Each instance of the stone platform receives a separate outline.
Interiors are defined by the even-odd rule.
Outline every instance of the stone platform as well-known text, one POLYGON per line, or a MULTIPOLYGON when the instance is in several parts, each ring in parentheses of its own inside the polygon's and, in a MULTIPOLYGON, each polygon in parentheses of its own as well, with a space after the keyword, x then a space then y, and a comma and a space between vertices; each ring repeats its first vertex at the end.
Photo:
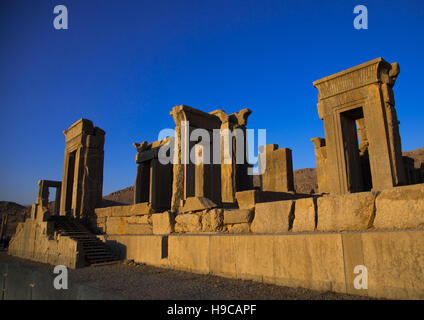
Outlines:
POLYGON ((424 230, 409 230, 407 231, 384 231, 325 233, 317 232, 311 233, 263 234, 173 234, 165 236, 157 235, 113 235, 103 236, 106 242, 121 258, 132 259, 136 262, 199 273, 219 275, 231 278, 247 279, 291 287, 301 287, 310 289, 362 295, 378 298, 401 299, 424 299, 424 230), (368 289, 355 289, 353 284, 356 276, 353 269, 358 265, 365 265, 368 271, 368 289))

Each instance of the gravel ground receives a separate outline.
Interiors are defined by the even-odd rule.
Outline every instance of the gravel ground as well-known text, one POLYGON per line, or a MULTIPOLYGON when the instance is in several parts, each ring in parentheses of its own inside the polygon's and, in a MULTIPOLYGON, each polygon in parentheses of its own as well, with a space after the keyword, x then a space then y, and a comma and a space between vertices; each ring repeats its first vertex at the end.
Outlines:
MULTIPOLYGON (((69 270, 69 283, 91 283, 110 292, 125 296, 129 299, 147 300, 151 299, 158 300, 162 299, 177 300, 197 300, 201 299, 212 300, 299 300, 349 300, 364 299, 364 297, 328 292, 322 292, 298 288, 291 288, 244 280, 229 279, 210 275, 203 275, 149 266, 132 262, 127 262, 107 266, 82 268, 75 270, 69 270)), ((43 271, 48 270, 52 272, 53 267, 47 264, 39 263, 10 256, 4 252, 0 252, 0 263, 17 261, 26 266, 43 271)))

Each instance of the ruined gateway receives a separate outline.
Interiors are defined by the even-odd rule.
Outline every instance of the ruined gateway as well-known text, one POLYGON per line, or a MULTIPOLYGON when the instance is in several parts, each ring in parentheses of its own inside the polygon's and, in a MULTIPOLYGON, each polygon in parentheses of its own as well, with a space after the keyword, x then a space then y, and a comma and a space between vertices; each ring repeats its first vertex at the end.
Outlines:
POLYGON ((251 109, 244 109, 232 114, 217 110, 208 113, 183 105, 174 107, 170 113, 175 123, 175 136, 160 141, 136 143, 136 174, 133 205, 102 207, 102 193, 105 132, 86 119, 79 120, 65 131, 65 151, 62 181, 39 180, 37 202, 32 206, 31 217, 19 225, 10 243, 9 254, 42 262, 65 265, 72 268, 116 262, 122 259, 129 259, 154 265, 243 279, 249 279, 284 285, 388 298, 424 298, 424 181, 407 158, 402 156, 393 89, 400 70, 399 65, 378 58, 314 82, 318 92, 318 114, 324 125, 325 138, 311 138, 315 151, 319 191, 313 194, 299 194, 294 191, 293 177, 292 150, 272 144, 261 147, 260 164, 266 168, 260 176, 260 186, 254 188, 245 151, 241 160, 234 161, 234 156, 243 145, 238 143, 239 136, 231 135, 236 129, 244 140, 251 109), (184 142, 183 136, 193 134, 199 128, 211 133, 219 129, 221 139, 218 150, 207 140, 184 142), (366 265, 369 271, 369 289, 359 291, 353 287, 354 269, 356 265, 366 265), (175 163, 163 164, 160 160, 162 147, 172 151, 175 163), (56 188, 56 209, 48 210, 48 188, 56 188), (182 161, 192 149, 195 153, 196 163, 182 161), (220 159, 219 163, 205 161, 207 149, 214 150, 206 156, 220 159))

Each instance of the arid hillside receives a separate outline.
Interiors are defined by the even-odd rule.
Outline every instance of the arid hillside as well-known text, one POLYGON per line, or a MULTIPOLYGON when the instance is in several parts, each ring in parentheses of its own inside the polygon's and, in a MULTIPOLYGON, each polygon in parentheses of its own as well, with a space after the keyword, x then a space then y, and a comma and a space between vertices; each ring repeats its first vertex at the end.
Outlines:
POLYGON ((6 238, 10 238, 15 232, 17 224, 24 221, 29 216, 30 212, 30 208, 21 205, 13 202, 4 201, 0 201, 0 216, 8 215, 6 235, 6 238))

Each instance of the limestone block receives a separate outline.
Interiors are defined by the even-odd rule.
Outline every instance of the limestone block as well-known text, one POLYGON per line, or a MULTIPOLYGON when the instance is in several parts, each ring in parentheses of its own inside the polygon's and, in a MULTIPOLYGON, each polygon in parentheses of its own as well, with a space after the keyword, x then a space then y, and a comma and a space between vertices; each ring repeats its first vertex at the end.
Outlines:
POLYGON ((209 271, 211 274, 223 276, 232 278, 236 278, 237 274, 237 267, 235 262, 236 252, 239 253, 239 252, 235 246, 235 241, 237 236, 226 234, 221 234, 218 236, 209 236, 209 271))
POLYGON ((209 273, 209 241, 210 237, 207 235, 170 235, 168 239, 168 255, 169 263, 172 268, 196 272, 197 273, 209 273))
POLYGON ((147 224, 127 224, 126 227, 126 234, 152 234, 153 232, 153 228, 151 225, 147 224))
POLYGON ((255 210, 255 216, 252 223, 251 227, 251 231, 257 233, 275 233, 286 232, 291 229, 292 223, 294 216, 294 200, 287 200, 285 201, 281 201, 262 203, 257 204, 255 210))
POLYGON ((164 247, 163 245, 165 236, 157 235, 140 235, 136 236, 132 235, 112 235, 105 238, 105 242, 114 254, 116 256, 122 259, 133 260, 139 263, 145 263, 157 265, 162 265, 168 259, 164 259, 167 255, 166 249, 164 253, 164 247))
POLYGON ((128 223, 133 224, 151 224, 151 215, 142 215, 140 216, 132 216, 127 218, 128 223))
POLYGON ((365 230, 371 227, 374 216, 374 201, 377 194, 373 192, 363 192, 358 193, 330 196, 326 196, 319 198, 317 202, 318 210, 318 220, 317 231, 354 231, 365 230))
POLYGON ((107 219, 107 217, 98 217, 94 219, 97 223, 106 223, 107 219))
POLYGON ((184 206, 178 210, 183 213, 188 212, 199 211, 207 209, 216 208, 217 206, 213 201, 207 198, 203 197, 190 197, 185 200, 184 206))
POLYGON ((202 231, 205 232, 215 232, 221 230, 221 228, 223 224, 223 210, 221 209, 215 208, 213 209, 207 210, 207 212, 206 213, 202 215, 202 231))
POLYGON ((287 148, 277 149, 279 145, 273 144, 271 145, 263 146, 261 151, 259 165, 261 167, 265 166, 265 170, 261 176, 262 191, 266 191, 281 192, 294 191, 294 181, 292 161, 292 151, 287 148))
POLYGON ((139 203, 131 205, 129 212, 132 215, 146 215, 151 214, 154 212, 153 208, 149 205, 150 204, 145 202, 143 203, 139 203))
POLYGON ((237 192, 235 196, 237 200, 238 206, 241 209, 254 209, 257 198, 257 190, 249 190, 245 191, 237 192))
POLYGON ((404 186, 382 191, 377 197, 376 202, 376 214, 374 222, 374 227, 377 229, 399 229, 424 228, 424 184, 418 184, 416 185, 404 186))
POLYGON ((108 207, 104 208, 96 208, 94 211, 96 216, 99 217, 107 217, 112 215, 111 207, 108 207))
POLYGON ((224 210, 224 224, 248 223, 252 221, 253 217, 253 210, 243 209, 228 209, 224 210))
POLYGON ((266 262, 274 266, 272 274, 274 278, 269 279, 269 282, 284 286, 309 288, 314 290, 340 292, 345 292, 346 288, 345 277, 345 272, 343 258, 343 248, 340 234, 326 234, 315 233, 311 234, 293 234, 274 236, 270 252, 261 248, 261 243, 257 243, 255 252, 258 256, 258 259, 263 259, 270 254, 270 259, 266 262))
POLYGON ((305 198, 303 199, 299 199, 295 201, 295 210, 294 214, 295 218, 294 217, 292 232, 311 232, 315 230, 316 224, 316 200, 312 198, 305 198))
POLYGON ((106 223, 106 233, 111 234, 125 234, 126 232, 127 219, 124 217, 108 217, 106 223))
POLYGON ((229 233, 236 233, 234 234, 241 233, 249 233, 250 231, 250 223, 239 223, 237 224, 231 225, 231 228, 229 228, 229 233))
POLYGON ((176 216, 175 221, 176 221, 175 228, 175 232, 200 232, 202 229, 201 220, 201 216, 196 214, 180 214, 176 216))
POLYGON ((270 191, 251 190, 236 192, 236 198, 240 209, 254 209, 255 204, 259 203, 268 202, 288 200, 292 200, 300 198, 310 197, 309 195, 301 194, 297 194, 293 192, 278 192, 270 191))
POLYGON ((116 206, 110 207, 111 211, 111 216, 114 217, 121 217, 130 216, 132 215, 130 211, 131 207, 132 206, 126 205, 124 206, 116 206))
POLYGON ((9 244, 9 249, 8 254, 31 260, 56 265, 64 265, 70 268, 75 268, 84 265, 84 259, 81 254, 81 250, 79 250, 77 242, 69 237, 63 236, 53 237, 52 228, 52 222, 41 222, 31 219, 27 219, 25 223, 22 223, 15 234, 12 238, 9 244))
POLYGON ((174 218, 173 214, 167 211, 166 212, 153 214, 152 215, 151 217, 153 226, 153 234, 168 234, 174 232, 174 218))
POLYGON ((422 230, 418 231, 410 231, 380 232, 371 232, 361 233, 364 264, 368 270, 368 295, 373 297, 391 299, 424 299, 424 233, 422 230))

